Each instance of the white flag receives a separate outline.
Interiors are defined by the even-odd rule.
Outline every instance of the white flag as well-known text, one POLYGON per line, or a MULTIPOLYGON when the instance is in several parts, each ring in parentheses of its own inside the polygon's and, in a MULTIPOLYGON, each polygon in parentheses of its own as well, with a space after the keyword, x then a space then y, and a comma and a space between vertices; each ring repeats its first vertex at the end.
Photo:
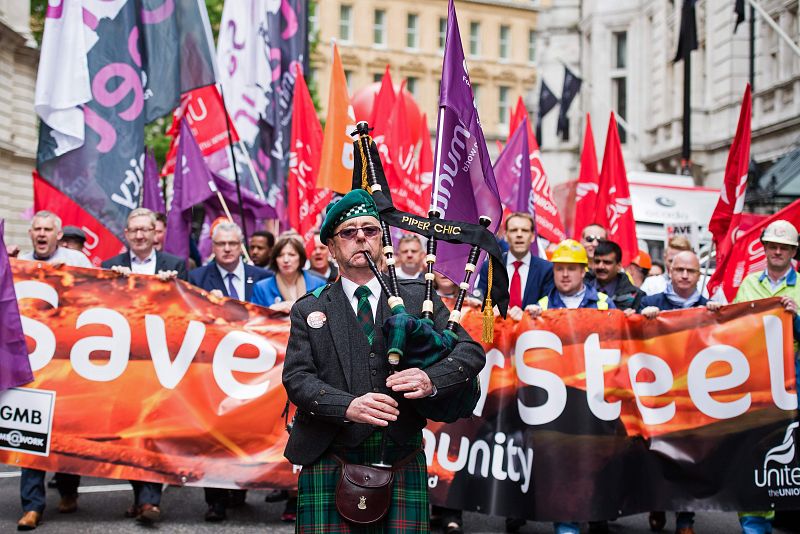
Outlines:
POLYGON ((226 107, 233 120, 240 137, 246 144, 252 145, 258 133, 258 118, 266 112, 271 86, 270 49, 267 28, 267 14, 270 7, 268 0, 227 0, 224 5, 217 46, 217 65, 226 107))

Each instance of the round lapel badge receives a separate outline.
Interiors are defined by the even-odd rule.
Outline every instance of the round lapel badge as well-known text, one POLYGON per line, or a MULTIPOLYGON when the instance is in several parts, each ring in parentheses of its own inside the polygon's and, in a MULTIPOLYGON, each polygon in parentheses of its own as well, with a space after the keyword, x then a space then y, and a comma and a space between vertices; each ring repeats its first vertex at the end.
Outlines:
POLYGON ((316 311, 308 315, 307 320, 307 324, 312 328, 318 329, 322 327, 325 323, 327 319, 326 315, 322 312, 316 311))

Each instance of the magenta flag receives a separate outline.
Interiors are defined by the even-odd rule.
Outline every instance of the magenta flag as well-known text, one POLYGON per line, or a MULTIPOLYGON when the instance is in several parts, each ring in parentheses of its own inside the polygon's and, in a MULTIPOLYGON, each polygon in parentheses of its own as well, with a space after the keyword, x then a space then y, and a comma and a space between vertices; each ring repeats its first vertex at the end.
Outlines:
POLYGON ((181 120, 180 137, 178 146, 173 185, 173 197, 167 217, 167 227, 164 250, 182 258, 189 258, 189 242, 191 226, 191 208, 195 205, 200 204, 216 194, 217 189, 212 175, 204 159, 201 151, 186 121, 181 120))
POLYGON ((0 391, 29 383, 34 379, 29 359, 13 282, 12 272, 3 237, 5 220, 0 219, 0 316, 2 320, 0 324, 0 391))
POLYGON ((145 151, 145 162, 142 191, 141 207, 143 207, 159 213, 166 213, 166 205, 162 193, 161 180, 155 158, 151 150, 145 151))
MULTIPOLYGON (((476 108, 460 36, 453 0, 449 0, 448 21, 439 102, 440 111, 437 132, 437 141, 434 166, 434 180, 431 204, 443 218, 478 224, 479 216, 488 216, 492 222, 489 230, 496 232, 502 218, 502 207, 484 136, 476 108)), ((436 270, 457 283, 463 279, 464 268, 470 245, 441 242, 438 246, 436 270)))

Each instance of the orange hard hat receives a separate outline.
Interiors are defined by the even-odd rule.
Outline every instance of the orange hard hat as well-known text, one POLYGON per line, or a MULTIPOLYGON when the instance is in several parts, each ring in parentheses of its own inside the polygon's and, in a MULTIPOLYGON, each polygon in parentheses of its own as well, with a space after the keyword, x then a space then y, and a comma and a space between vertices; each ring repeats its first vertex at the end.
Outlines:
POLYGON ((652 263, 651 256, 646 252, 640 249, 638 255, 630 263, 635 264, 644 269, 648 270, 652 268, 652 263))

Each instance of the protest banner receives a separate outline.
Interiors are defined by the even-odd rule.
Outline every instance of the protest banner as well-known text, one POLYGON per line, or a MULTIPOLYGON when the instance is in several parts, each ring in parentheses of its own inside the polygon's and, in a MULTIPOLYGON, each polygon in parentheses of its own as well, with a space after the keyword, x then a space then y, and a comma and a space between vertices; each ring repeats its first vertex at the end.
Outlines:
MULTIPOLYGON (((551 310, 540 319, 496 320, 494 343, 485 345, 487 363, 480 376, 482 396, 471 417, 448 425, 432 423, 423 431, 432 502, 455 508, 540 520, 599 519, 654 509, 764 509, 797 507, 800 503, 800 467, 794 446, 797 414, 791 320, 776 298, 727 306, 717 313, 701 308, 662 313, 657 319, 627 318, 617 310, 551 310)), ((162 282, 150 277, 13 260, 12 269, 35 380, 27 387, 55 395, 48 441, 35 444, 49 456, 24 453, 24 447, 0 444, 0 462, 56 471, 184 485, 255 488, 292 488, 299 468, 283 460, 285 392, 281 384, 282 363, 289 334, 289 317, 254 305, 211 295, 181 281, 162 282)), ((482 325, 480 309, 466 306, 462 324, 478 340, 482 325)), ((0 412, 23 415, 25 400, 16 395, 14 409, 0 412)), ((3 432, 13 431, 14 417, 2 421, 3 432)))

